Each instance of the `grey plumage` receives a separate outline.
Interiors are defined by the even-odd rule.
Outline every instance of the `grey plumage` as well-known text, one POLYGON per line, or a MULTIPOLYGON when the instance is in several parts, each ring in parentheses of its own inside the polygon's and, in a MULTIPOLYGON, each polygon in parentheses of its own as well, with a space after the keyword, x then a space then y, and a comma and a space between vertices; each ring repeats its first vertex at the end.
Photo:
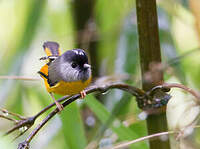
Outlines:
POLYGON ((71 50, 66 52, 51 62, 48 68, 48 74, 49 80, 52 84, 56 84, 58 82, 62 80, 68 82, 80 81, 85 81, 90 77, 91 73, 91 69, 89 64, 88 63, 87 57, 83 50, 79 49, 75 50, 71 50), (77 63, 77 67, 75 68, 72 67, 72 63, 77 63))

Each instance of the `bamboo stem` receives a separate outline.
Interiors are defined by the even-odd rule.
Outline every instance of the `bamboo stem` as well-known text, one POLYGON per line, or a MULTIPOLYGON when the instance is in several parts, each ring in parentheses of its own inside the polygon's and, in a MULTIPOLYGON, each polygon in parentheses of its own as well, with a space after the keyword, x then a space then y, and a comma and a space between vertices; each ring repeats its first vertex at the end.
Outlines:
MULTIPOLYGON (((163 74, 162 69, 160 69, 161 60, 160 41, 159 42, 158 25, 157 15, 156 4, 156 0, 136 0, 137 16, 138 31, 139 39, 140 60, 142 75, 142 84, 143 88, 145 91, 149 90, 153 87, 162 83, 163 81, 163 74)), ((163 113, 161 113, 153 114, 148 116, 147 120, 147 124, 148 134, 150 135, 155 133, 167 131, 167 124, 166 120, 165 109, 163 113)), ((150 145, 150 149, 170 149, 169 140, 165 141, 161 141, 160 139, 155 139, 157 140, 151 140, 149 141, 150 145)))

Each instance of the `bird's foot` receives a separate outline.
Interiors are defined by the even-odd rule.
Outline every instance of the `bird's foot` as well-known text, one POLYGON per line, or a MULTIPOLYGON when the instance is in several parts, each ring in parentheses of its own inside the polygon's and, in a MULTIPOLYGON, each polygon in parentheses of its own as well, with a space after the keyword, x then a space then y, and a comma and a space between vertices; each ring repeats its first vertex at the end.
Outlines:
POLYGON ((86 95, 86 92, 84 90, 80 92, 81 96, 81 99, 84 99, 86 95))
POLYGON ((55 101, 55 103, 59 111, 59 114, 63 109, 64 111, 64 108, 62 104, 61 104, 57 101, 55 101))

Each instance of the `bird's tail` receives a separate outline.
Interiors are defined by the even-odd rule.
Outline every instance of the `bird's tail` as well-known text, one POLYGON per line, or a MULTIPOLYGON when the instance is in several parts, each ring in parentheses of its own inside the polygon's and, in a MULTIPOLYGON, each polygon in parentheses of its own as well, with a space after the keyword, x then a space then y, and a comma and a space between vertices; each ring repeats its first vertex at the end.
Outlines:
POLYGON ((50 61, 55 59, 59 56, 61 55, 61 51, 58 43, 57 42, 47 41, 48 42, 44 42, 43 47, 45 52, 47 56, 40 58, 40 60, 49 60, 50 61))

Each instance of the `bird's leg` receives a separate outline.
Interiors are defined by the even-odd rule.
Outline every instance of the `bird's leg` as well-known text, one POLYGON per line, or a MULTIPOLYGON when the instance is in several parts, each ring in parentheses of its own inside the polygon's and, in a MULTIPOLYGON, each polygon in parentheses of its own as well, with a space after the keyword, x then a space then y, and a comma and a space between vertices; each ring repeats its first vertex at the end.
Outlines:
POLYGON ((80 93, 81 95, 81 99, 84 99, 86 95, 86 93, 83 89, 80 93))
POLYGON ((54 101, 56 105, 59 110, 60 113, 64 108, 63 105, 58 102, 53 95, 53 93, 50 93, 50 95, 54 101))

